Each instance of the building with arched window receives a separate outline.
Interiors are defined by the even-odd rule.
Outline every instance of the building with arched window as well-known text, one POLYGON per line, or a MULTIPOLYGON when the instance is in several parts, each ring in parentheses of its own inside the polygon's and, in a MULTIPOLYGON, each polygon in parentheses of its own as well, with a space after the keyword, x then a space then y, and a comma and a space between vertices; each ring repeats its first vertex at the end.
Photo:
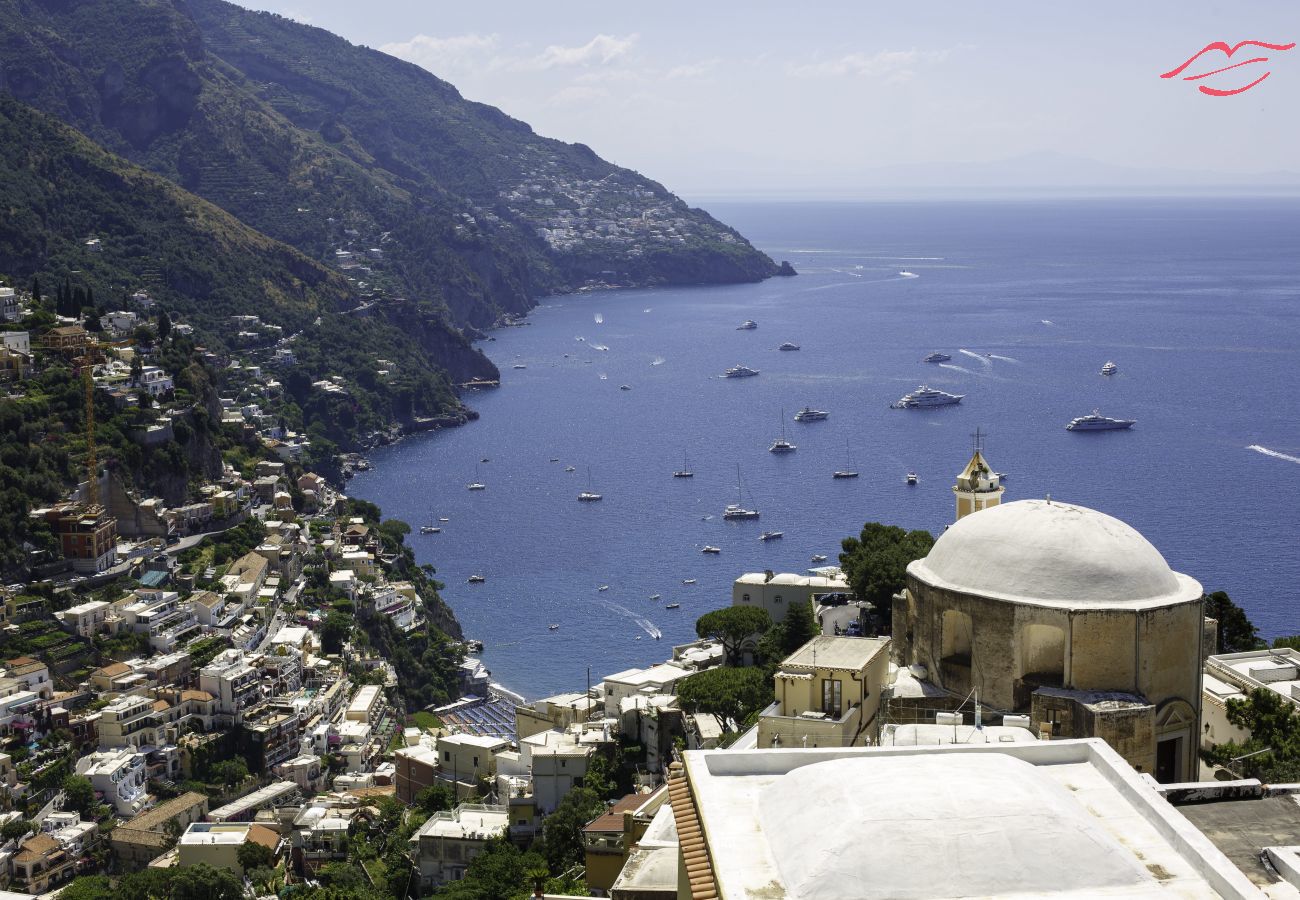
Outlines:
POLYGON ((998 504, 961 517, 941 536, 927 556, 908 565, 906 589, 895 597, 893 612, 894 659, 958 700, 976 692, 982 706, 994 712, 1029 714, 1034 728, 1055 737, 1103 737, 1137 769, 1151 773, 1164 782, 1195 778, 1204 618, 1200 583, 1171 569, 1159 552, 1131 526, 1101 512, 1048 499, 998 504))

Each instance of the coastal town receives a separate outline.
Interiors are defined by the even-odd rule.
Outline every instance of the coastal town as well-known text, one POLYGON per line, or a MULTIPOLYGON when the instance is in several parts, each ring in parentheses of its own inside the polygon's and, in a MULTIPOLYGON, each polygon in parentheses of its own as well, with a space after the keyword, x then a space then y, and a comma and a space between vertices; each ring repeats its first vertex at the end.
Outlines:
MULTIPOLYGON (((474 635, 464 635, 405 540, 411 527, 346 494, 347 458, 322 458, 284 413, 282 375, 294 367, 292 347, 255 315, 231 320, 242 349, 208 353, 142 290, 105 315, 51 315, 37 293, 0 288, 0 376, 14 405, 50 395, 58 378, 85 430, 75 447, 80 483, 69 495, 29 508, 8 565, 26 577, 3 588, 0 676, 0 896, 112 897, 110 886, 170 878, 172 896, 251 897, 334 891, 330 896, 606 896, 628 900, 730 897, 1149 896, 1300 897, 1300 753, 1300 651, 1261 645, 1231 602, 1216 600, 1127 523, 1063 500, 1011 498, 977 441, 968 460, 953 458, 953 523, 886 574, 902 530, 870 524, 838 560, 798 572, 736 572, 732 592, 696 622, 697 640, 665 648, 661 663, 603 674, 551 697, 522 696, 493 683, 474 635), (153 454, 171 453, 185 478, 153 477, 171 496, 144 496, 139 488, 153 454), (867 569, 886 587, 869 598, 859 587, 867 569), (94 418, 111 413, 113 445, 94 418), (192 366, 220 377, 201 386, 192 366)), ((342 378, 310 385, 326 395, 347 391, 342 378)))

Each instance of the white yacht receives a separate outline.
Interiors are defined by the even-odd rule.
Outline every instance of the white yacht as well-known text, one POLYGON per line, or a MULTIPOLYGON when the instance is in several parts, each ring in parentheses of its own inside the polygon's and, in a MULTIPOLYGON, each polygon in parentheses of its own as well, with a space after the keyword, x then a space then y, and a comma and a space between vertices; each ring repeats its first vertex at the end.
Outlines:
POLYGON ((821 563, 826 562, 827 556, 823 554, 815 554, 811 557, 811 561, 815 563, 821 563))
POLYGON ((965 395, 956 395, 922 385, 916 390, 905 395, 891 406, 896 409, 931 408, 959 404, 965 395))
POLYGON ((913 486, 918 484, 919 479, 916 473, 909 471, 905 478, 906 483, 913 486))
POLYGON ((753 330, 758 327, 757 323, 753 320, 747 320, 737 327, 737 330, 753 330))
POLYGON ((467 582, 471 584, 476 584, 486 582, 484 576, 476 574, 468 576, 467 582))
POLYGON ((1107 361, 1100 370, 1100 374, 1104 376, 1109 376, 1117 373, 1118 367, 1114 361, 1107 361))
POLYGON ((759 371, 742 365, 738 365, 727 369, 724 373, 724 377, 729 378, 735 378, 757 376, 759 371))
POLYGON ((766 542, 783 538, 783 532, 779 531, 764 531, 759 537, 759 541, 766 542))
POLYGON ((441 532, 440 526, 430 525, 421 525, 418 531, 422 534, 436 534, 441 532))
POLYGON ((800 422, 822 421, 828 419, 829 413, 825 411, 814 409, 806 405, 803 409, 796 413, 794 417, 795 421, 800 422))
POLYGON ((1075 418, 1066 426, 1066 430, 1092 431, 1129 429, 1135 424, 1135 420, 1125 420, 1102 416, 1095 409, 1092 414, 1075 418))
POLYGON ((792 342, 783 342, 777 349, 781 351, 796 351, 800 350, 800 346, 792 342))
POLYGON ((951 355, 936 351, 924 357, 922 361, 928 363, 937 363, 949 361, 952 359, 951 355))
POLYGON ((716 555, 721 553, 721 549, 717 547, 709 545, 705 545, 701 550, 702 553, 707 554, 716 555))

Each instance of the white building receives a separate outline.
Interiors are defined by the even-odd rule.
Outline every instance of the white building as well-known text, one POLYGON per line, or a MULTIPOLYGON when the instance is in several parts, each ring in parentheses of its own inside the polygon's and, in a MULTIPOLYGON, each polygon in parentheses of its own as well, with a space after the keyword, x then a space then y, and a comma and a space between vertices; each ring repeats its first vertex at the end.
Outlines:
POLYGON ((221 652, 207 665, 200 670, 199 687, 215 699, 215 713, 226 718, 227 722, 262 698, 261 676, 257 669, 250 665, 243 652, 235 648, 221 652))
POLYGON ((602 681, 602 691, 606 718, 616 719, 621 715, 623 700, 633 696, 652 696, 673 693, 677 682, 693 673, 673 663, 664 663, 644 669, 630 669, 607 676, 602 681))
POLYGON ((0 321, 9 322, 18 321, 20 314, 18 299, 13 288, 7 287, 0 287, 0 321))
POLYGON ((82 637, 89 638, 105 630, 111 605, 105 601, 87 601, 56 613, 64 628, 82 637))
POLYGON ((460 804, 454 811, 434 813, 409 840, 409 855, 419 875, 421 888, 429 889, 462 879, 471 861, 482 852, 488 841, 505 836, 509 825, 508 809, 503 806, 475 804, 460 804))
POLYGON ((170 392, 174 389, 174 379, 162 369, 156 366, 144 366, 137 381, 137 387, 148 392, 151 396, 156 398, 170 392))
POLYGON ((544 814, 553 812, 564 797, 575 787, 583 783, 596 749, 591 743, 583 743, 576 732, 568 731, 544 731, 519 740, 522 764, 531 770, 533 789, 537 812, 544 814))
POLYGON ((140 589, 134 592, 135 600, 121 607, 119 611, 124 627, 133 632, 148 635, 151 647, 160 653, 169 653, 190 639, 198 635, 200 628, 198 621, 188 601, 182 601, 178 592, 140 589))
POLYGON ((347 709, 345 716, 347 720, 372 725, 376 724, 383 712, 387 708, 387 704, 382 687, 375 685, 364 685, 357 691, 347 709))
POLYGON ((134 816, 143 810, 149 798, 146 788, 147 776, 144 755, 131 748, 112 750, 92 753, 77 760, 76 773, 89 779, 96 792, 120 815, 126 817, 134 816))
POLYGON ((668 786, 678 839, 679 897, 782 897, 798 900, 970 897, 1262 898, 1264 894, 1214 844, 1102 740, 1088 739, 967 746, 770 750, 689 751, 668 786))
MULTIPOLYGON (((1202 728, 1200 747, 1205 750, 1227 742, 1245 743, 1251 736, 1249 732, 1229 722, 1227 714, 1227 703, 1232 700, 1244 700, 1255 690, 1269 690, 1300 710, 1300 653, 1290 647, 1214 655, 1206 659, 1203 673, 1201 706, 1202 728)), ((1207 780, 1214 777, 1212 771, 1202 762, 1202 777, 1207 780)))
POLYGON ((30 338, 30 333, 25 331, 20 332, 14 331, 0 333, 0 340, 4 347, 16 353, 20 353, 29 356, 31 355, 30 338))

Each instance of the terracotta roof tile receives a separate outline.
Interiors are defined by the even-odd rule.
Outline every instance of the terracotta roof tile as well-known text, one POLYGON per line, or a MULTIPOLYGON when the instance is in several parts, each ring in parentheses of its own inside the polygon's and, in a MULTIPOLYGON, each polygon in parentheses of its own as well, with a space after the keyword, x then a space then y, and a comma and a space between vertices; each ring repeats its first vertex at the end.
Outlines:
POLYGON ((671 767, 668 781, 669 799, 677 827, 679 841, 691 894, 692 900, 711 900, 718 896, 716 884, 698 810, 684 769, 680 763, 674 763, 671 767))

